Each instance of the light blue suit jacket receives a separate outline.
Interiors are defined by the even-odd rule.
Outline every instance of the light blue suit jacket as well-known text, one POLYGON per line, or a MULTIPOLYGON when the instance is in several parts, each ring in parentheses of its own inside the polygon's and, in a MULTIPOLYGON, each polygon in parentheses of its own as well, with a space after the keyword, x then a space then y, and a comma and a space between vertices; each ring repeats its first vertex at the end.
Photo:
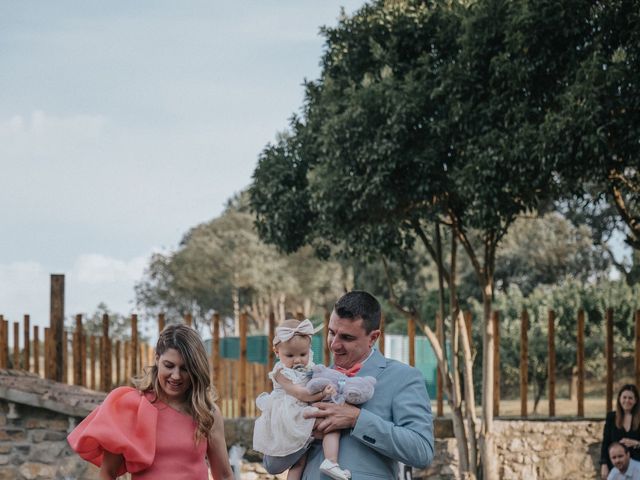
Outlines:
MULTIPOLYGON (((433 426, 430 401, 426 389, 424 379, 420 371, 405 364, 384 357, 375 349, 356 376, 374 376, 377 381, 373 397, 361 406, 361 412, 354 428, 342 431, 340 440, 339 461, 341 468, 351 470, 352 480, 397 478, 397 461, 422 469, 431 463, 434 453, 433 426)), ((324 459, 321 442, 316 441, 309 450, 302 480, 328 480, 328 477, 319 472, 319 465, 324 459)))

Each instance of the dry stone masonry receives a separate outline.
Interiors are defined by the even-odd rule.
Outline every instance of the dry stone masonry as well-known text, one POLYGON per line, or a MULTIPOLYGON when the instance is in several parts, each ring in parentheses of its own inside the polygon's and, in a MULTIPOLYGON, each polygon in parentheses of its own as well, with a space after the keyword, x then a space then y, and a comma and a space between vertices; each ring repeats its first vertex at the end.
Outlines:
MULTIPOLYGON (((74 386, 59 384, 22 371, 0 370, 0 480, 97 480, 97 469, 81 459, 67 446, 66 434, 105 398, 105 394, 74 386)), ((501 480, 546 480, 597 479, 599 451, 604 420, 515 420, 497 419, 494 425, 501 480)), ((452 480, 457 478, 458 468, 457 451, 449 420, 438 419, 435 424, 436 438, 436 452, 434 462, 428 469, 414 472, 415 479, 452 480)), ((241 467, 241 478, 249 480, 281 479, 286 477, 268 475, 259 463, 260 455, 251 450, 253 418, 225 420, 225 428, 228 446, 239 445, 247 449, 241 467)))

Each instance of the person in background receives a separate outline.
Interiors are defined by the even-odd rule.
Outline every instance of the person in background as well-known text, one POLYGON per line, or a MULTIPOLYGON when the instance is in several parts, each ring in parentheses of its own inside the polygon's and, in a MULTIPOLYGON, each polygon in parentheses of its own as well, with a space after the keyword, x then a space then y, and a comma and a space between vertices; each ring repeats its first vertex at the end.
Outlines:
POLYGON ((184 325, 169 325, 161 333, 156 346, 155 364, 134 380, 135 387, 119 387, 110 392, 104 401, 69 434, 68 443, 84 459, 100 467, 100 480, 114 479, 129 472, 134 480, 166 479, 179 480, 208 480, 210 470, 214 480, 230 480, 234 478, 226 448, 223 417, 214 402, 215 392, 210 380, 206 351, 199 335, 194 329, 184 325))
MULTIPOLYGON (((397 478, 398 462, 423 469, 431 463, 434 453, 434 444, 431 408, 423 376, 419 370, 402 363, 384 357, 374 346, 380 334, 381 307, 375 297, 365 291, 351 291, 342 296, 336 303, 330 317, 327 341, 334 356, 334 368, 345 370, 356 376, 373 376, 377 380, 375 393, 370 400, 359 406, 321 402, 313 404, 318 410, 310 413, 316 420, 314 431, 318 439, 329 432, 340 431, 339 463, 341 468, 349 470, 353 479, 388 479, 397 478)), ((325 459, 319 439, 310 446, 302 480, 319 480, 325 478, 318 469, 325 459)), ((263 463, 269 473, 276 474, 286 470, 305 454, 306 448, 285 457, 264 456, 263 463)))
POLYGON ((615 410, 608 413, 606 417, 601 448, 600 462, 601 466, 601 479, 606 480, 613 465, 610 459, 609 452, 609 446, 615 442, 618 442, 630 450, 631 458, 635 460, 640 460, 640 409, 638 389, 632 384, 627 384, 622 386, 618 393, 615 410))
POLYGON ((629 449, 625 446, 617 442, 612 442, 609 448, 609 454, 613 467, 608 475, 607 480, 640 480, 640 462, 635 460, 631 459, 629 449))

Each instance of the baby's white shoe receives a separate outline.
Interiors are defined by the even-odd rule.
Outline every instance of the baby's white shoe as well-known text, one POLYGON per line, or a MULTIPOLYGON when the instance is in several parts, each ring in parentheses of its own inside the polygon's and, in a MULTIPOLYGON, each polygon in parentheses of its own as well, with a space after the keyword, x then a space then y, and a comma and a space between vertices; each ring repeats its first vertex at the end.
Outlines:
POLYGON ((349 470, 342 469, 338 464, 326 459, 320 464, 319 470, 326 475, 335 480, 350 480, 351 476, 349 470))

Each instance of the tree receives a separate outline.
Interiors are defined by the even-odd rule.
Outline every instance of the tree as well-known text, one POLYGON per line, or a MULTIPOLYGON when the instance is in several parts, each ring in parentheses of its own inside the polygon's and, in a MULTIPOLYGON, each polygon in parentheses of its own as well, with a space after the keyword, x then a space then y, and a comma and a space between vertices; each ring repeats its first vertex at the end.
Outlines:
MULTIPOLYGON (((175 252, 153 255, 144 278, 136 287, 137 303, 153 314, 164 312, 171 318, 180 318, 187 312, 191 312, 196 323, 207 324, 213 310, 238 321, 240 310, 248 312, 256 330, 265 330, 264 321, 272 310, 279 319, 288 311, 302 310, 309 316, 317 306, 323 307, 328 298, 335 298, 337 292, 341 291, 344 272, 340 264, 333 262, 323 262, 313 256, 311 249, 302 250, 294 255, 286 257, 259 240, 253 224, 254 218, 243 205, 244 200, 241 195, 231 201, 223 214, 219 217, 190 229, 175 252)), ((238 329, 229 323, 227 329, 238 329)))
POLYGON ((568 196, 587 194, 598 204, 603 193, 628 229, 626 241, 633 249, 640 250, 640 145, 637 140, 640 136, 640 84, 637 73, 640 68, 640 32, 637 26, 640 19, 640 3, 636 0, 618 0, 611 2, 596 2, 590 6, 587 20, 590 27, 579 46, 584 53, 574 72, 564 80, 564 88, 558 108, 550 111, 545 121, 544 140, 538 147, 546 158, 556 164, 568 196), (582 187, 595 185, 599 193, 593 196, 592 189, 582 187))
MULTIPOLYGON (((456 2, 378 1, 341 20, 337 27, 324 29, 326 44, 320 79, 306 84, 306 98, 301 118, 293 118, 290 135, 265 149, 256 168, 251 194, 261 236, 288 252, 308 243, 326 252, 330 243, 351 254, 394 258, 421 242, 454 292, 455 264, 448 271, 436 246, 439 226, 447 226, 456 243, 463 249, 474 270, 483 303, 483 421, 482 430, 484 478, 496 478, 490 398, 492 398, 493 338, 489 322, 493 297, 497 247, 516 217, 547 204, 554 194, 554 164, 535 154, 546 112, 554 110, 559 100, 559 79, 566 79, 583 56, 577 47, 585 36, 584 11, 588 12, 588 2, 574 1, 559 6, 556 2, 508 2, 487 0, 461 4, 456 2), (291 196, 278 195, 281 171, 291 196)), ((449 315, 456 339, 455 291, 449 315)), ((418 310, 415 305, 398 305, 414 316, 418 310)), ((461 470, 476 468, 461 455, 461 470)))

